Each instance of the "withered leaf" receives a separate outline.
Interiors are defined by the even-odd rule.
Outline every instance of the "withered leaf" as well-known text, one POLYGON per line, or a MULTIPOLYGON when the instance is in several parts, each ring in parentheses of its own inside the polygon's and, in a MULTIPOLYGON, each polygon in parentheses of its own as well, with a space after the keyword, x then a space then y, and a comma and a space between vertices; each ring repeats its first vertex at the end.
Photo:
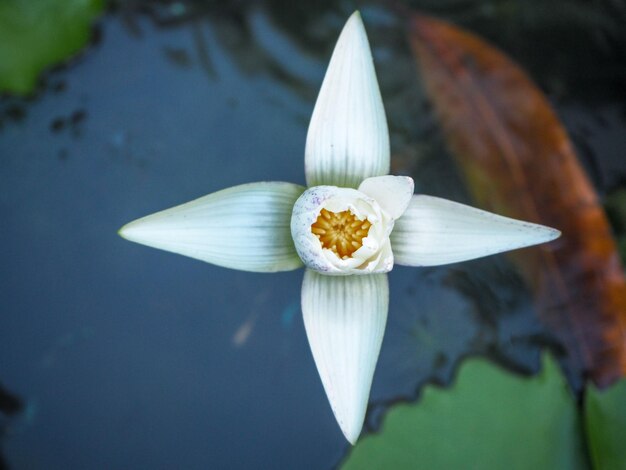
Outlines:
POLYGON ((439 20, 416 14, 411 19, 409 38, 450 149, 463 173, 469 188, 479 205, 494 212, 558 228, 563 232, 562 238, 549 244, 513 253, 513 258, 532 288, 540 318, 563 344, 567 352, 564 362, 567 369, 580 372, 602 388, 626 373, 626 284, 623 271, 607 219, 592 185, 579 164, 573 147, 564 128, 544 95, 521 68, 494 47, 472 34, 439 20))

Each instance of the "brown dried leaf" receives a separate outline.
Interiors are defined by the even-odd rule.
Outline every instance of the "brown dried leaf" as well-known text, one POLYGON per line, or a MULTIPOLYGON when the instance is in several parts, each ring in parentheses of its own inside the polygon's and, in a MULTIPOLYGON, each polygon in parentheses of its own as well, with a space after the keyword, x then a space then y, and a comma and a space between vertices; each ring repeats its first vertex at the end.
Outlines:
POLYGON ((581 371, 599 386, 606 386, 626 373, 626 281, 609 225, 593 188, 579 164, 567 134, 544 95, 521 69, 501 52, 474 35, 439 20, 416 14, 411 18, 410 41, 445 134, 446 140, 460 167, 477 202, 488 210, 558 228, 563 232, 562 238, 550 244, 518 252, 513 257, 532 287, 541 319, 558 337, 567 350, 566 368, 581 371))

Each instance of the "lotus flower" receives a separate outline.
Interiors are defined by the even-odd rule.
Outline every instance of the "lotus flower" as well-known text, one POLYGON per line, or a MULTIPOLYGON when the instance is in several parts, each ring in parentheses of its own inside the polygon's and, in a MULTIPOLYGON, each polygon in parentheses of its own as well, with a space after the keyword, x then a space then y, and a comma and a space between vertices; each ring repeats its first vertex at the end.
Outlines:
POLYGON ((347 22, 337 42, 316 103, 308 131, 305 154, 305 171, 308 188, 286 182, 258 182, 228 188, 187 203, 131 222, 119 230, 122 237, 135 242, 195 258, 223 267, 256 272, 290 271, 305 266, 302 290, 302 309, 306 331, 315 363, 337 422, 349 442, 355 444, 363 425, 371 384, 384 333, 388 309, 388 274, 395 264, 417 266, 443 265, 546 242, 558 237, 561 232, 547 227, 500 216, 440 198, 413 194, 413 180, 404 176, 390 176, 390 150, 386 118, 365 30, 359 13, 355 12, 347 22))

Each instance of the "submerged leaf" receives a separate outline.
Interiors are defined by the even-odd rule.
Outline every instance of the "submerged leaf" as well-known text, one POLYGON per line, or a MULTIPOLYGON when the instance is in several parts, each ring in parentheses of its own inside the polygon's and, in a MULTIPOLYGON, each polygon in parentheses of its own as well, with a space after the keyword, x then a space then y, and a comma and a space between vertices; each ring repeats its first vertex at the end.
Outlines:
POLYGON ((588 376, 601 387, 609 384, 626 373, 626 284, 618 253, 607 220, 592 186, 578 163, 570 140, 545 97, 520 68, 503 54, 482 40, 449 24, 422 15, 413 15, 410 39, 428 90, 441 122, 449 146, 463 172, 472 193, 482 207, 493 212, 557 228, 564 233, 560 240, 512 256, 533 288, 540 316, 567 349, 566 368, 588 376))
POLYGON ((622 380, 606 391, 599 391, 591 385, 588 389, 585 399, 585 416, 586 432, 592 459, 595 468, 606 470, 617 470, 626 468, 626 448, 624 444, 624 432, 626 428, 626 380, 622 380))
POLYGON ((2 0, 0 4, 0 92, 7 91, 24 95, 30 93, 36 85, 38 75, 46 67, 62 61, 82 48, 89 38, 91 23, 103 7, 103 0, 2 0))
POLYGON ((394 405, 385 418, 380 433, 366 436, 359 441, 342 466, 343 470, 360 469, 453 469, 468 468, 491 469, 586 469, 580 430, 580 422, 573 397, 553 360, 546 355, 542 374, 532 378, 524 378, 510 374, 482 359, 473 359, 464 363, 455 384, 448 390, 427 386, 419 403, 394 405))

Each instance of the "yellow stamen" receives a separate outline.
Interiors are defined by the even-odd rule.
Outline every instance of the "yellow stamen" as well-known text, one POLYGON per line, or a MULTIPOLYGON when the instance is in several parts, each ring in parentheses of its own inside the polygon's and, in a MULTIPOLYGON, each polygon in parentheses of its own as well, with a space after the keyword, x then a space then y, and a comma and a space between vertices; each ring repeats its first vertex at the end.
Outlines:
POLYGON ((364 220, 358 219, 351 211, 344 211, 337 213, 322 209, 316 221, 311 227, 311 232, 317 236, 323 247, 331 250, 343 259, 347 259, 351 257, 353 253, 362 246, 362 241, 368 234, 371 224, 368 220, 364 220))

